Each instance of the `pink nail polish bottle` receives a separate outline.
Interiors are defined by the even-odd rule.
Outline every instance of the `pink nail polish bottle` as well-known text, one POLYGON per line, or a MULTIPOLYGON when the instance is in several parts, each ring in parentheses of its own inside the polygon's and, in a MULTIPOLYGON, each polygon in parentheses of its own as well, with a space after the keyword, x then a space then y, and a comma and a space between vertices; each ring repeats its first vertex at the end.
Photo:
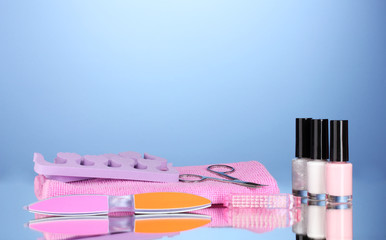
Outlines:
POLYGON ((330 162, 327 163, 325 167, 326 187, 326 191, 327 197, 329 202, 334 203, 342 203, 351 202, 352 198, 352 164, 348 162, 349 158, 348 137, 348 120, 330 120, 330 162))

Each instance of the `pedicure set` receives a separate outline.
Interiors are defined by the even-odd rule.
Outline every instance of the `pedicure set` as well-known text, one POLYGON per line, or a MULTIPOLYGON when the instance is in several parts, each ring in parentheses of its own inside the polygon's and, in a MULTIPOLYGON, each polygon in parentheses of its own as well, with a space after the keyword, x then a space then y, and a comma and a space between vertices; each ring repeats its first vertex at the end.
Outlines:
POLYGON ((264 214, 268 216, 276 216, 293 226, 293 230, 297 235, 297 239, 322 239, 331 230, 330 239, 342 239, 333 236, 349 236, 352 231, 352 165, 348 161, 348 121, 330 121, 330 148, 328 140, 328 119, 297 118, 296 123, 296 157, 292 162, 292 194, 280 193, 276 180, 260 162, 254 161, 198 166, 175 167, 165 159, 153 155, 134 152, 124 152, 116 154, 88 155, 80 155, 76 153, 58 153, 53 162, 47 162, 39 152, 34 154, 35 172, 38 174, 35 179, 35 193, 39 201, 25 207, 31 212, 37 213, 38 218, 29 222, 28 227, 43 232, 52 233, 53 229, 66 229, 74 224, 77 235, 87 236, 91 235, 82 224, 93 226, 95 221, 106 226, 120 226, 119 228, 94 234, 101 235, 120 232, 161 234, 181 231, 209 224, 219 208, 233 216, 247 217, 264 214), (179 222, 187 220, 194 225, 188 224, 183 228, 165 230, 158 227, 177 218, 179 222), (342 226, 338 219, 351 219, 351 226, 342 226), (46 218, 53 215, 62 217, 46 218), (218 208, 209 208, 214 204, 218 208))

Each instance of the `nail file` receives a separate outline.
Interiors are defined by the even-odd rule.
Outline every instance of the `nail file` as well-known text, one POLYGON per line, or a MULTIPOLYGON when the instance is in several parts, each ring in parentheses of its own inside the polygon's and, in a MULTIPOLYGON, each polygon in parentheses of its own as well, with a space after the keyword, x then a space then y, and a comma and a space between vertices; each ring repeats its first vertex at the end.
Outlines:
POLYGON ((187 212, 209 207, 211 206, 210 200, 193 194, 174 192, 154 192, 152 193, 146 193, 122 196, 96 195, 72 195, 55 197, 47 199, 29 205, 25 208, 31 212, 42 214, 60 216, 96 215, 123 212, 128 212, 144 214, 165 213, 187 212))
POLYGON ((65 182, 69 182, 83 180, 93 178, 121 179, 147 181, 162 182, 178 182, 179 178, 179 173, 166 159, 145 153, 143 157, 138 152, 123 152, 118 154, 86 155, 82 156, 75 153, 64 153, 60 152, 52 163, 45 160, 42 154, 38 153, 34 153, 34 169, 36 173, 44 175, 48 178, 65 182))
POLYGON ((124 232, 147 233, 164 233, 179 232, 188 230, 203 226, 211 222, 211 217, 206 215, 192 214, 157 214, 155 215, 133 215, 121 217, 98 216, 76 217, 56 217, 33 220, 26 224, 29 228, 41 232, 55 234, 61 234, 81 236, 100 235, 120 233, 124 232))

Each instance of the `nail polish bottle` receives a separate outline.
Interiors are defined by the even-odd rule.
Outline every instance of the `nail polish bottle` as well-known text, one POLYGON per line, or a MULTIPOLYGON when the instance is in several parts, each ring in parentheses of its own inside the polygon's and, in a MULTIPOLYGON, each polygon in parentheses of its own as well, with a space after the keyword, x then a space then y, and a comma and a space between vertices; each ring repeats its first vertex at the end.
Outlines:
POLYGON ((296 118, 296 142, 295 157, 292 161, 292 183, 293 195, 299 197, 307 197, 307 187, 306 183, 307 177, 307 163, 310 158, 311 123, 311 118, 296 118))
POLYGON ((310 200, 308 201, 307 218, 307 237, 310 239, 319 239, 317 240, 325 239, 325 228, 326 206, 326 202, 324 201, 314 201, 310 200))
POLYGON ((329 240, 353 240, 353 216, 352 203, 346 203, 344 204, 327 204, 326 217, 325 227, 326 229, 326 238, 329 240))
POLYGON ((311 160, 307 162, 307 184, 308 198, 311 200, 325 200, 326 193, 325 186, 325 165, 327 161, 329 155, 328 134, 328 119, 311 119, 311 160))
POLYGON ((331 120, 330 123, 330 162, 327 163, 325 168, 326 186, 326 191, 327 197, 329 202, 334 203, 344 203, 352 201, 352 164, 348 162, 349 158, 348 135, 348 120, 331 120))

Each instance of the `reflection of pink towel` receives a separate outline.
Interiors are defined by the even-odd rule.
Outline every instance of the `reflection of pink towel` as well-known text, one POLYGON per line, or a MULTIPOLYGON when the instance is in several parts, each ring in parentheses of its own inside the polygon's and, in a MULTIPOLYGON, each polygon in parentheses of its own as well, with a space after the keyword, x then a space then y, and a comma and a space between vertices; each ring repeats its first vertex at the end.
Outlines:
MULTIPOLYGON (((194 194, 210 199, 213 204, 223 204, 227 196, 231 194, 257 194, 279 193, 279 189, 275 180, 261 163, 254 161, 249 162, 225 163, 235 168, 235 172, 228 174, 241 180, 264 184, 269 186, 256 189, 246 187, 234 184, 208 180, 196 183, 186 183, 182 182, 170 183, 148 182, 141 181, 98 179, 93 179, 66 183, 48 179, 39 174, 35 179, 35 194, 39 200, 55 196, 77 194, 93 194, 116 195, 125 195, 150 192, 182 192, 194 194)), ((203 166, 198 166, 176 167, 180 174, 188 173, 219 178, 221 177, 206 170, 208 165, 203 166)))

